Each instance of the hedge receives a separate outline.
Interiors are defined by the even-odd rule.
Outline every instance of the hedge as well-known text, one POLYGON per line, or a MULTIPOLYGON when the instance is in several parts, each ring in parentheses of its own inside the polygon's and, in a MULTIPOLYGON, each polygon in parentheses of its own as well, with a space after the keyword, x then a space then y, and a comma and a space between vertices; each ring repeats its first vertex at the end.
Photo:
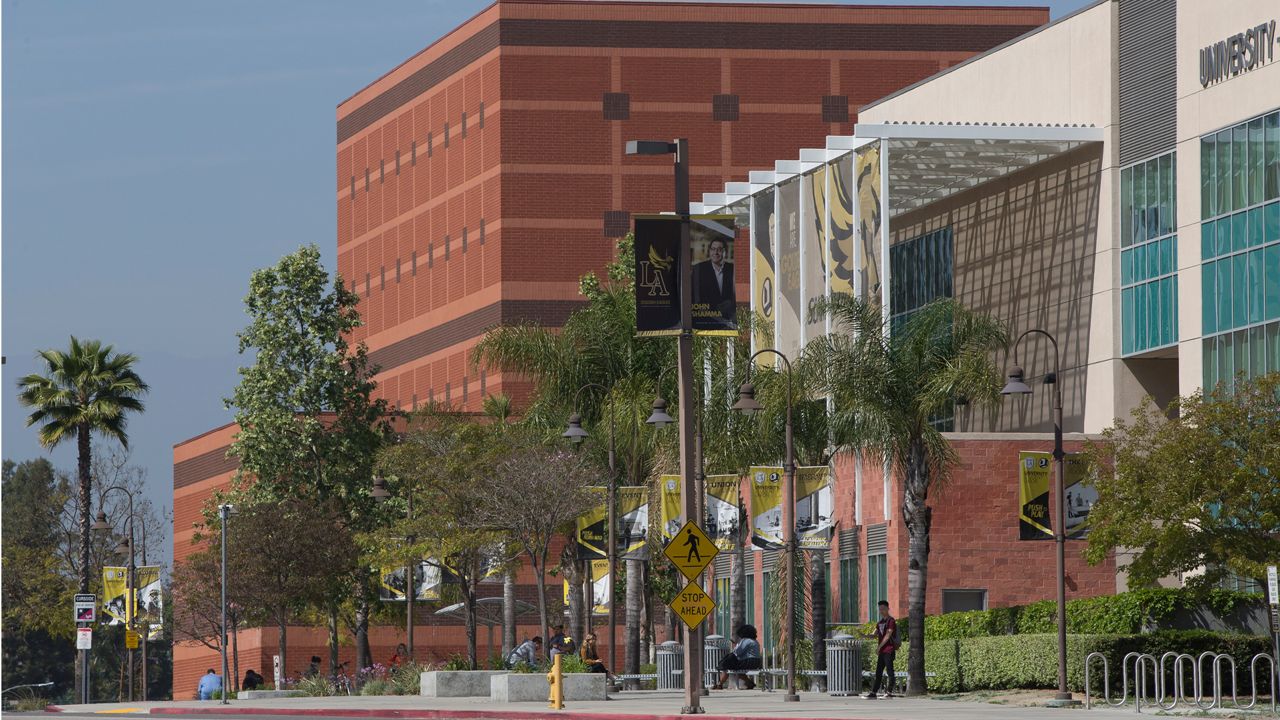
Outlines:
MULTIPOLYGON (((1209 608, 1220 616, 1228 615, 1242 605, 1262 602, 1262 595, 1215 588, 1199 594, 1183 589, 1151 588, 1117 594, 1070 600, 1066 606, 1068 632, 1075 634, 1136 634, 1151 631, 1170 621, 1175 613, 1183 609, 1209 608)), ((1048 600, 1025 605, 927 616, 925 620, 925 637, 927 641, 1020 634, 1057 633, 1056 601, 1048 600)), ((905 637, 909 628, 908 620, 904 617, 897 620, 900 633, 905 637)), ((860 626, 866 632, 874 628, 873 622, 860 626)))
MULTIPOLYGON (((926 640, 925 670, 935 676, 927 680, 930 692, 947 693, 987 689, 1057 688, 1057 639, 1055 633, 1045 633, 934 640, 926 640)), ((1084 690, 1084 657, 1093 652, 1104 653, 1110 666, 1110 678, 1114 689, 1120 688, 1120 662, 1128 652, 1148 653, 1158 658, 1168 650, 1197 656, 1204 651, 1226 652, 1235 658, 1240 687, 1247 687, 1249 663, 1255 654, 1271 652, 1268 637, 1192 630, 1188 631, 1163 631, 1145 634, 1073 634, 1068 636, 1068 685, 1076 692, 1084 690)), ((862 663, 865 671, 875 671, 875 643, 862 642, 862 663)), ((906 670, 905 646, 897 655, 895 670, 906 670)), ((1095 693, 1101 688, 1101 662, 1094 665, 1095 693)))

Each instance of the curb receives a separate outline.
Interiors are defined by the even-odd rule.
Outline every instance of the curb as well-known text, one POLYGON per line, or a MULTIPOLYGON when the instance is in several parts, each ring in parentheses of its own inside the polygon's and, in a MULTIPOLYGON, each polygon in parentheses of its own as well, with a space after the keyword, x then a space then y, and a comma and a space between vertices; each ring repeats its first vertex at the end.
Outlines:
MULTIPOLYGON (((676 714, 651 714, 557 711, 501 710, 366 709, 348 708, 335 709, 317 708, 269 708, 235 707, 201 708, 182 707, 178 708, 150 708, 150 714, 175 715, 249 715, 292 716, 313 715, 372 718, 402 718, 410 720, 494 719, 527 720, 554 720, 566 718, 577 720, 687 720, 689 716, 676 714)), ((699 720, 761 720, 761 716, 703 714, 699 720)), ((830 720, 817 717, 795 717, 788 720, 830 720)))

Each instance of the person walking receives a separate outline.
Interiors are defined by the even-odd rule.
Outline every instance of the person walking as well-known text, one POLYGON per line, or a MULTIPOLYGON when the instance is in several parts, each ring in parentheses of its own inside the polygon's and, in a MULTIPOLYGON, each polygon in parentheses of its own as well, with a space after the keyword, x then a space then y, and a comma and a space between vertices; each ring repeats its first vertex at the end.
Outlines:
POLYGON ((877 641, 877 661, 873 686, 871 691, 863 697, 867 699, 876 699, 881 686, 881 672, 885 671, 885 696, 890 697, 895 677, 894 670, 894 663, 896 652, 900 644, 895 618, 889 613, 889 605, 887 601, 882 600, 877 604, 879 617, 873 636, 877 641))
MULTIPOLYGON (((757 640, 757 629, 748 624, 740 627, 736 634, 739 639, 733 650, 723 657, 717 668, 720 672, 720 677, 713 689, 723 690, 730 674, 743 675, 741 671, 752 670, 758 670, 762 668, 762 658, 760 646, 757 640)), ((751 690, 755 688, 755 683, 749 677, 745 677, 745 689, 751 690)))

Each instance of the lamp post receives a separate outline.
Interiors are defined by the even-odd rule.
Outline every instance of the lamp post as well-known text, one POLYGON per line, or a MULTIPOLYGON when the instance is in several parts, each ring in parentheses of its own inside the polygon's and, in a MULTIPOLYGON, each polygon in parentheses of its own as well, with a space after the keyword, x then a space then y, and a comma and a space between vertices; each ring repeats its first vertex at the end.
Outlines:
POLYGON ((792 366, 787 356, 775 349, 765 348, 754 353, 747 362, 746 381, 740 388, 738 401, 733 405, 733 409, 750 415, 764 407, 755 399, 755 389, 749 377, 756 357, 766 353, 772 353, 781 359, 786 367, 786 397, 784 482, 784 492, 782 514, 784 553, 787 573, 785 611, 787 692, 784 696, 784 701, 798 702, 795 666, 795 583, 796 573, 795 502, 795 465, 792 415, 794 402, 792 384, 792 366))
MULTIPOLYGON (((681 504, 683 515, 697 526, 702 524, 695 514, 694 471, 693 365, 692 358, 693 327, 691 303, 692 285, 692 253, 690 227, 689 149, 687 138, 678 138, 673 141, 628 141, 625 149, 627 155, 673 155, 675 213, 680 219, 680 333, 677 340, 679 379, 679 419, 681 483, 681 504)), ((683 714, 699 714, 705 712, 700 705, 700 695, 693 682, 685 682, 683 714)), ((684 643, 684 666, 688 672, 697 667, 701 659, 696 653, 691 643, 684 643)))
MULTIPOLYGON (((406 562, 406 643, 409 659, 414 660, 414 604, 416 593, 414 567, 416 562, 410 557, 406 562)), ((380 476, 375 476, 371 495, 377 502, 382 503, 390 498, 391 494, 387 488, 385 479, 380 476)), ((413 518, 413 495, 412 488, 406 485, 405 491, 406 499, 406 519, 411 523, 413 518)), ((414 539, 410 533, 406 535, 406 543, 411 547, 414 539)))
POLYGON ((1059 347, 1056 338, 1045 330, 1035 328, 1023 332, 1014 343, 1014 366, 1008 371, 1008 383, 1001 391, 1003 395, 1020 394, 1032 394, 1032 389, 1024 382, 1024 372, 1018 360, 1018 348, 1022 340, 1030 334, 1040 334, 1049 340, 1053 348, 1053 372, 1045 376, 1044 383, 1053 385, 1054 460, 1055 466, 1053 495, 1055 504, 1054 538, 1056 545, 1056 567, 1058 658, 1058 692, 1050 704, 1056 706, 1079 704, 1067 688, 1066 625, 1065 600, 1065 545, 1066 539, 1064 481, 1064 456, 1062 432, 1063 419, 1059 347))
POLYGON ((227 618, 227 547, 228 519, 237 513, 233 505, 225 503, 219 506, 219 514, 221 525, 221 597, 220 605, 221 611, 220 645, 223 683, 220 704, 229 704, 228 695, 229 688, 227 646, 228 639, 227 618))
MULTIPOLYGON (((606 555, 608 568, 609 597, 608 612, 609 667, 616 671, 618 667, 616 653, 616 604, 613 594, 616 587, 616 548, 617 544, 616 527, 616 484, 615 409, 610 403, 609 414, 609 432, 608 461, 610 476, 606 487, 607 517, 606 555)), ((582 442, 589 434, 581 427, 582 417, 575 411, 570 417, 568 426, 562 436, 577 444, 582 442)), ((582 391, 589 388, 595 388, 607 394, 608 389, 598 383, 588 383, 579 388, 574 394, 573 403, 576 408, 578 402, 578 398, 582 391)), ((588 623, 594 601, 594 588, 587 609, 588 623)), ((587 579, 591 583, 590 565, 588 565, 587 579)), ((589 625, 584 631, 590 632, 589 625)))
MULTIPOLYGON (((102 499, 111 492, 123 492, 128 500, 129 517, 128 522, 128 538, 120 543, 114 550, 115 555, 128 555, 128 564, 126 572, 126 587, 125 610, 126 632, 132 632, 135 626, 136 612, 136 600, 134 593, 136 566, 134 548, 134 537, 135 515, 132 493, 125 487, 116 485, 105 488, 101 494, 102 499)), ((128 678, 128 699, 131 703, 134 699, 134 652, 132 648, 127 648, 128 678)), ((108 522, 104 512, 101 508, 91 529, 99 533, 109 533, 113 530, 112 525, 108 522)))

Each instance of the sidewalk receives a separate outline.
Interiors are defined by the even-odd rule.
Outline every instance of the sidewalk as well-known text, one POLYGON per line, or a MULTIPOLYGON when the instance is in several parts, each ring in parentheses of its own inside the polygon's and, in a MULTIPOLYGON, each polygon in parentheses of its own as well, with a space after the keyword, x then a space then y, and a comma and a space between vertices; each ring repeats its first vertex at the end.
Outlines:
MULTIPOLYGON (((645 720, 686 717, 678 715, 683 701, 682 691, 642 691, 613 694, 611 701, 587 701, 567 703, 564 710, 551 710, 546 703, 494 703, 485 698, 428 698, 412 696, 312 697, 232 702, 225 706, 213 701, 182 701, 61 706, 63 712, 82 714, 143 715, 147 714, 234 715, 316 715, 357 717, 414 718, 573 718, 577 720, 645 720)), ((703 698, 704 720, 723 720, 727 718, 783 718, 787 720, 927 718, 933 720, 1032 720, 1058 718, 1074 711, 1039 707, 1015 707, 979 702, 897 698, 870 700, 803 692, 799 703, 784 703, 782 693, 719 690, 703 698)), ((1092 709, 1088 717, 1108 720, 1134 716, 1132 706, 1125 709, 1092 709)))

